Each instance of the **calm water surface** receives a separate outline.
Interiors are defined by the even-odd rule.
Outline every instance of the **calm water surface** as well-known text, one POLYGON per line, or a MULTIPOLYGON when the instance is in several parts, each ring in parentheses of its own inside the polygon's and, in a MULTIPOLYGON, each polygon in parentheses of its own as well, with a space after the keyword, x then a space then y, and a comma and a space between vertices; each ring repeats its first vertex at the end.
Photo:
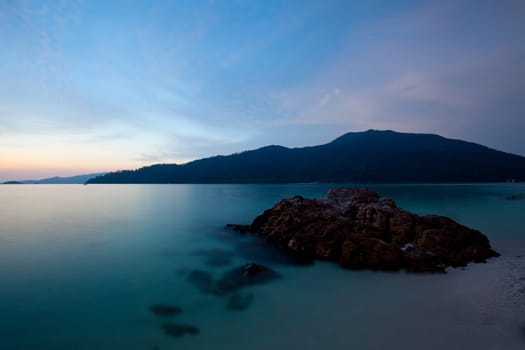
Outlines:
POLYGON ((224 271, 253 260, 239 245, 247 240, 223 228, 226 223, 247 223, 281 198, 297 194, 321 198, 331 186, 324 184, 297 185, 0 185, 0 349, 56 350, 67 349, 357 349, 525 349, 525 200, 506 200, 507 195, 525 194, 524 184, 438 185, 377 185, 369 187, 395 199, 399 206, 421 214, 432 213, 445 215, 485 233, 502 256, 487 263, 470 265, 465 269, 452 269, 445 275, 345 271, 330 263, 320 262, 306 268, 266 262, 283 277, 264 285, 246 288, 245 293, 253 293, 253 303, 242 312, 227 309, 228 298, 201 293, 185 279, 192 269, 206 270, 219 277, 224 271), (172 321, 199 326, 200 334, 174 338, 164 333, 160 326, 166 321, 152 314, 148 308, 155 303, 175 304, 185 310, 172 321), (231 251, 231 265, 210 263, 202 250, 231 251))

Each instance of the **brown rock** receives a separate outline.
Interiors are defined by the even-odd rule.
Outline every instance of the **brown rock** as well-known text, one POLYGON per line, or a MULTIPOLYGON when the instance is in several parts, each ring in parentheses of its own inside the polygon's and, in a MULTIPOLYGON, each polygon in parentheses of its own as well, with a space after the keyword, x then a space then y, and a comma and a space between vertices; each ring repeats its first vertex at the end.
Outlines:
POLYGON ((340 243, 334 240, 328 241, 330 240, 321 239, 316 242, 315 249, 315 256, 322 259, 332 260, 337 259, 340 255, 340 243))
POLYGON ((408 244, 406 243, 412 242, 415 234, 414 223, 414 215, 402 209, 397 209, 399 210, 395 210, 389 220, 389 226, 393 241, 401 245, 408 244))
POLYGON ((380 198, 378 194, 363 188, 335 188, 329 190, 324 199, 309 199, 299 196, 282 200, 255 219, 250 226, 232 225, 232 228, 242 232, 249 231, 263 236, 268 244, 288 249, 302 256, 309 256, 338 261, 344 268, 359 269, 365 268, 391 270, 403 267, 411 271, 429 272, 444 271, 447 266, 463 266, 469 262, 483 262, 488 258, 499 255, 491 249, 488 238, 478 231, 465 227, 446 217, 434 215, 419 216, 397 207, 396 203, 390 198, 380 198))
POLYGON ((376 238, 362 238, 354 239, 343 242, 341 257, 339 262, 342 267, 353 269, 361 269, 365 268, 387 270, 396 270, 400 268, 402 257, 400 247, 397 245, 392 243, 388 243, 376 238))

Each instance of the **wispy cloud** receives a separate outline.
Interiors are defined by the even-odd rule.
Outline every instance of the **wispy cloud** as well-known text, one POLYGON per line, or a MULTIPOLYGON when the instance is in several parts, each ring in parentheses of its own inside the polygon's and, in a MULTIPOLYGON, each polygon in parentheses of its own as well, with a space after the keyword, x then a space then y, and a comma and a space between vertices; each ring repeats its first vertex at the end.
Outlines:
POLYGON ((474 9, 469 6, 473 3, 449 1, 431 4, 391 18, 384 18, 354 34, 364 39, 370 38, 370 44, 364 44, 357 53, 351 43, 309 83, 282 90, 275 95, 286 116, 281 122, 294 124, 311 123, 319 124, 336 123, 347 129, 386 128, 410 131, 434 132, 476 141, 523 154, 525 149, 519 130, 525 130, 525 120, 522 116, 525 109, 525 100, 519 97, 519 91, 525 91, 525 66, 523 62, 525 26, 513 12, 517 2, 508 1, 489 8, 485 3, 474 9), (507 140, 498 136, 488 137, 492 130, 505 129, 507 140), (473 22, 466 22, 462 15, 468 7, 470 16, 479 17, 473 22), (333 86, 337 86, 339 93, 334 93, 333 86), (482 28, 477 27, 478 21, 484 24, 482 28))

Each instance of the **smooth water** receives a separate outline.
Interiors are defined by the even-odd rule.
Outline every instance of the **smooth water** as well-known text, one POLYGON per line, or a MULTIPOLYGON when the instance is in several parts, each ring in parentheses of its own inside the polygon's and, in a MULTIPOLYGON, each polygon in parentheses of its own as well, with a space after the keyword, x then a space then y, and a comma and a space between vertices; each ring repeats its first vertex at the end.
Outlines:
POLYGON ((282 198, 297 194, 321 198, 331 186, 326 184, 290 185, 0 185, 0 349, 56 350, 77 349, 340 349, 524 349, 525 343, 525 200, 506 200, 511 194, 525 194, 525 184, 434 185, 375 185, 369 187, 396 200, 399 206, 415 212, 447 215, 488 235, 494 248, 504 255, 485 264, 473 264, 464 269, 450 269, 448 274, 429 275, 342 270, 332 263, 320 262, 304 267, 265 262, 283 277, 269 283, 246 288, 242 293, 253 293, 253 302, 243 311, 227 309, 228 298, 202 293, 185 279, 192 269, 208 270, 218 277, 225 271, 247 262, 257 261, 242 243, 250 239, 224 229, 225 223, 248 223, 258 214, 282 198), (149 306, 159 303, 176 305, 185 310, 172 321, 198 326, 201 333, 174 338, 160 328, 167 320, 150 313, 149 306), (231 261, 210 262, 204 251, 226 252, 231 261))

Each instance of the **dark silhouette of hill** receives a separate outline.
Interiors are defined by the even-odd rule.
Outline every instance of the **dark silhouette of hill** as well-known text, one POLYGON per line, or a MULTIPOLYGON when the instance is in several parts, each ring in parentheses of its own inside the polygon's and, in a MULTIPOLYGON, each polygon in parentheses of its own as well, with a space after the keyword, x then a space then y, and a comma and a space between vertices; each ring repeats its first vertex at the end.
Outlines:
POLYGON ((288 148, 280 146, 269 146, 226 156, 217 156, 196 160, 182 165, 172 164, 159 164, 138 169, 114 172, 91 179, 86 183, 282 183, 305 182, 500 182, 512 179, 519 181, 525 180, 525 158, 520 156, 499 151, 477 144, 458 140, 454 140, 431 134, 417 134, 370 130, 365 132, 348 133, 327 144, 317 146, 297 148, 288 148))
POLYGON ((99 176, 106 174, 104 173, 94 173, 90 174, 77 175, 66 177, 58 177, 58 176, 36 180, 29 180, 13 181, 23 184, 83 184, 90 179, 99 176))
POLYGON ((95 173, 91 174, 88 174, 78 175, 67 177, 58 177, 58 176, 50 178, 43 179, 37 180, 38 185, 39 184, 82 184, 86 182, 88 180, 97 176, 100 176, 106 174, 104 173, 95 173))

